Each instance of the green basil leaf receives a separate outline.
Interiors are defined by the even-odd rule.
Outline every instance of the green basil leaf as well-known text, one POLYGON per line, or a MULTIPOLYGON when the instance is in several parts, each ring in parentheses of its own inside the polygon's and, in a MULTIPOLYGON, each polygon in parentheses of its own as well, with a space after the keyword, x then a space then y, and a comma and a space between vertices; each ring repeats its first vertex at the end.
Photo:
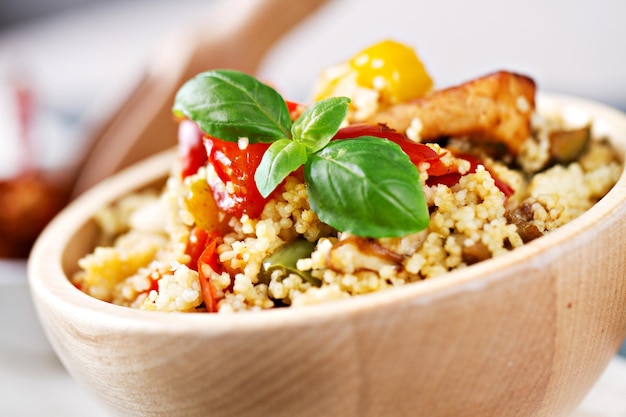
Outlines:
POLYGON ((316 152, 324 147, 333 137, 343 122, 347 114, 350 99, 346 97, 332 97, 317 102, 308 107, 293 124, 291 128, 292 136, 295 140, 299 141, 305 144, 309 153, 316 152))
POLYGON ((399 237, 425 229, 428 225, 429 215, 418 171, 398 145, 385 139, 370 137, 362 137, 354 139, 332 141, 320 151, 309 156, 305 169, 305 178, 311 207, 321 220, 339 230, 366 237, 399 237))
POLYGON ((202 131, 214 137, 227 141, 236 142, 243 137, 248 138, 250 143, 269 142, 282 138, 290 137, 291 118, 286 103, 278 92, 254 78, 241 72, 230 70, 213 70, 198 75, 185 83, 177 92, 173 108, 174 113, 183 115, 197 123, 202 131))
POLYGON ((297 169, 307 161, 307 154, 304 144, 287 139, 281 139, 271 144, 265 152, 254 176, 257 188, 263 197, 267 197, 289 174, 297 169))

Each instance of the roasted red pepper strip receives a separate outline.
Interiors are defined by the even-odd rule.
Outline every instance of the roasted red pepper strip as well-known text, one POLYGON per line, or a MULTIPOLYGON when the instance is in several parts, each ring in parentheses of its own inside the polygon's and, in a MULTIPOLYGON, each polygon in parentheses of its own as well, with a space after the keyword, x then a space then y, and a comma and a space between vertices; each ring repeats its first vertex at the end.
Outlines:
POLYGON ((221 238, 218 232, 213 232, 206 235, 206 245, 204 248, 197 261, 197 269, 199 276, 201 290, 206 308, 208 312, 218 312, 218 307, 219 297, 216 295, 217 291, 210 281, 210 277, 206 275, 204 266, 208 266, 214 271, 218 273, 222 273, 222 269, 217 252, 217 247, 221 238))
MULTIPOLYGON (((451 173, 441 176, 433 177, 429 177, 427 181, 428 185, 442 184, 451 187, 458 183, 462 175, 456 171, 455 173, 451 173)), ((495 184, 505 196, 507 198, 514 194, 514 189, 508 184, 500 179, 486 167, 485 168, 494 179, 495 184)), ((470 168, 467 173, 476 173, 476 168, 480 165, 484 165, 484 163, 474 156, 469 154, 462 154, 458 155, 454 155, 458 158, 461 158, 470 162, 470 168)))
MULTIPOLYGON (((507 198, 514 194, 514 189, 510 185, 503 181, 499 178, 491 171, 485 166, 485 168, 490 174, 494 180, 495 184, 503 193, 507 198)), ((455 156, 466 160, 470 162, 470 168, 469 173, 474 173, 479 164, 484 166, 484 163, 482 161, 473 155, 469 154, 463 154, 455 156)))
POLYGON ((441 156, 434 150, 428 146, 408 139, 405 135, 394 130, 382 124, 375 125, 357 124, 340 129, 334 137, 334 139, 341 139, 356 138, 362 136, 372 136, 381 138, 385 138, 399 145, 402 149, 409 157, 413 164, 417 166, 421 163, 427 162, 430 166, 427 171, 432 176, 444 175, 450 172, 450 168, 441 162, 441 156))
POLYGON ((190 256, 190 260, 187 266, 193 270, 198 271, 198 263, 201 256, 205 249, 209 235, 207 231, 203 229, 198 227, 194 227, 190 232, 185 253, 190 256))
POLYGON ((181 174, 183 178, 197 173, 198 169, 206 164, 208 157, 204 144, 203 138, 204 134, 199 128, 195 122, 186 119, 179 122, 178 135, 178 147, 179 157, 181 161, 181 174))
POLYGON ((147 291, 148 293, 154 290, 154 291, 158 291, 158 283, 161 277, 161 275, 158 279, 150 278, 150 287, 147 291))
MULTIPOLYGON (((333 139, 342 139, 355 138, 361 136, 371 136, 385 138, 399 145, 415 165, 426 162, 430 164, 427 170, 429 176, 427 183, 429 185, 443 184, 450 187, 457 184, 462 175, 457 171, 450 171, 457 168, 445 165, 441 160, 441 156, 434 150, 426 145, 412 141, 402 134, 384 125, 353 125, 339 130, 333 139)), ((505 197, 510 196, 515 192, 509 185, 490 172, 495 181, 496 186, 504 193, 505 197)), ((466 154, 455 156, 470 161, 471 166, 468 173, 474 173, 478 165, 484 165, 481 161, 472 155, 466 154)))

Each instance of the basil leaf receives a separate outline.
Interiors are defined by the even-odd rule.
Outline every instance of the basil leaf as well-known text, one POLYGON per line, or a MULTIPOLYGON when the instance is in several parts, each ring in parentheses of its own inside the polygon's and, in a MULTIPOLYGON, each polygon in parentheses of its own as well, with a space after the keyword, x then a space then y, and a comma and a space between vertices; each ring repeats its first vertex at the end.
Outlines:
POLYGON ((227 141, 236 142, 243 137, 247 137, 250 143, 269 142, 282 138, 290 137, 291 120, 286 103, 278 92, 254 78, 241 72, 230 70, 213 70, 198 75, 185 83, 177 92, 173 108, 174 113, 183 115, 197 123, 202 131, 216 138, 227 141))
POLYGON ((267 197, 289 174, 297 169, 306 162, 307 158, 306 148, 303 144, 287 139, 281 139, 271 144, 265 152, 257 169, 254 177, 258 190, 263 197, 267 197))
POLYGON ((305 176, 309 201, 312 209, 322 221, 341 231, 346 231, 356 235, 368 237, 399 237, 425 229, 428 225, 429 215, 417 169, 399 146, 385 139, 370 137, 361 137, 354 139, 332 141, 320 151, 310 156, 305 166, 305 176))
POLYGON ((295 140, 299 141, 305 144, 309 153, 315 152, 323 148, 332 138, 343 122, 347 114, 350 99, 346 97, 333 97, 316 102, 307 108, 294 123, 291 128, 292 136, 295 140))

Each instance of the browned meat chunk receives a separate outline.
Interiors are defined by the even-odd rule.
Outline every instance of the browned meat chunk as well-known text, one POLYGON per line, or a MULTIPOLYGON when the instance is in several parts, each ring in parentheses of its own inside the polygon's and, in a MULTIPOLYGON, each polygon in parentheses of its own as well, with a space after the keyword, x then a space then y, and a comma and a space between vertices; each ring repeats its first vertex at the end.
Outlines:
POLYGON ((500 71, 465 83, 458 86, 436 91, 422 98, 409 102, 396 104, 380 112, 369 122, 385 124, 404 133, 416 117, 421 123, 420 137, 422 141, 430 141, 449 136, 467 136, 473 139, 491 141, 505 144, 511 153, 517 154, 522 144, 531 134, 530 117, 535 107, 535 96, 536 86, 533 80, 525 76, 504 71, 500 71))

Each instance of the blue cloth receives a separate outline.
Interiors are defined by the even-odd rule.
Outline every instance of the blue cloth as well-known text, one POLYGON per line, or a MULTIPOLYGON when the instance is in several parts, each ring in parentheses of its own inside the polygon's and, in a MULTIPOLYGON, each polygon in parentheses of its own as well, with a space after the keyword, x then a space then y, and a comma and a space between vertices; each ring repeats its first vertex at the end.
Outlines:
POLYGON ((619 352, 622 356, 626 357, 626 341, 622 346, 619 352))

